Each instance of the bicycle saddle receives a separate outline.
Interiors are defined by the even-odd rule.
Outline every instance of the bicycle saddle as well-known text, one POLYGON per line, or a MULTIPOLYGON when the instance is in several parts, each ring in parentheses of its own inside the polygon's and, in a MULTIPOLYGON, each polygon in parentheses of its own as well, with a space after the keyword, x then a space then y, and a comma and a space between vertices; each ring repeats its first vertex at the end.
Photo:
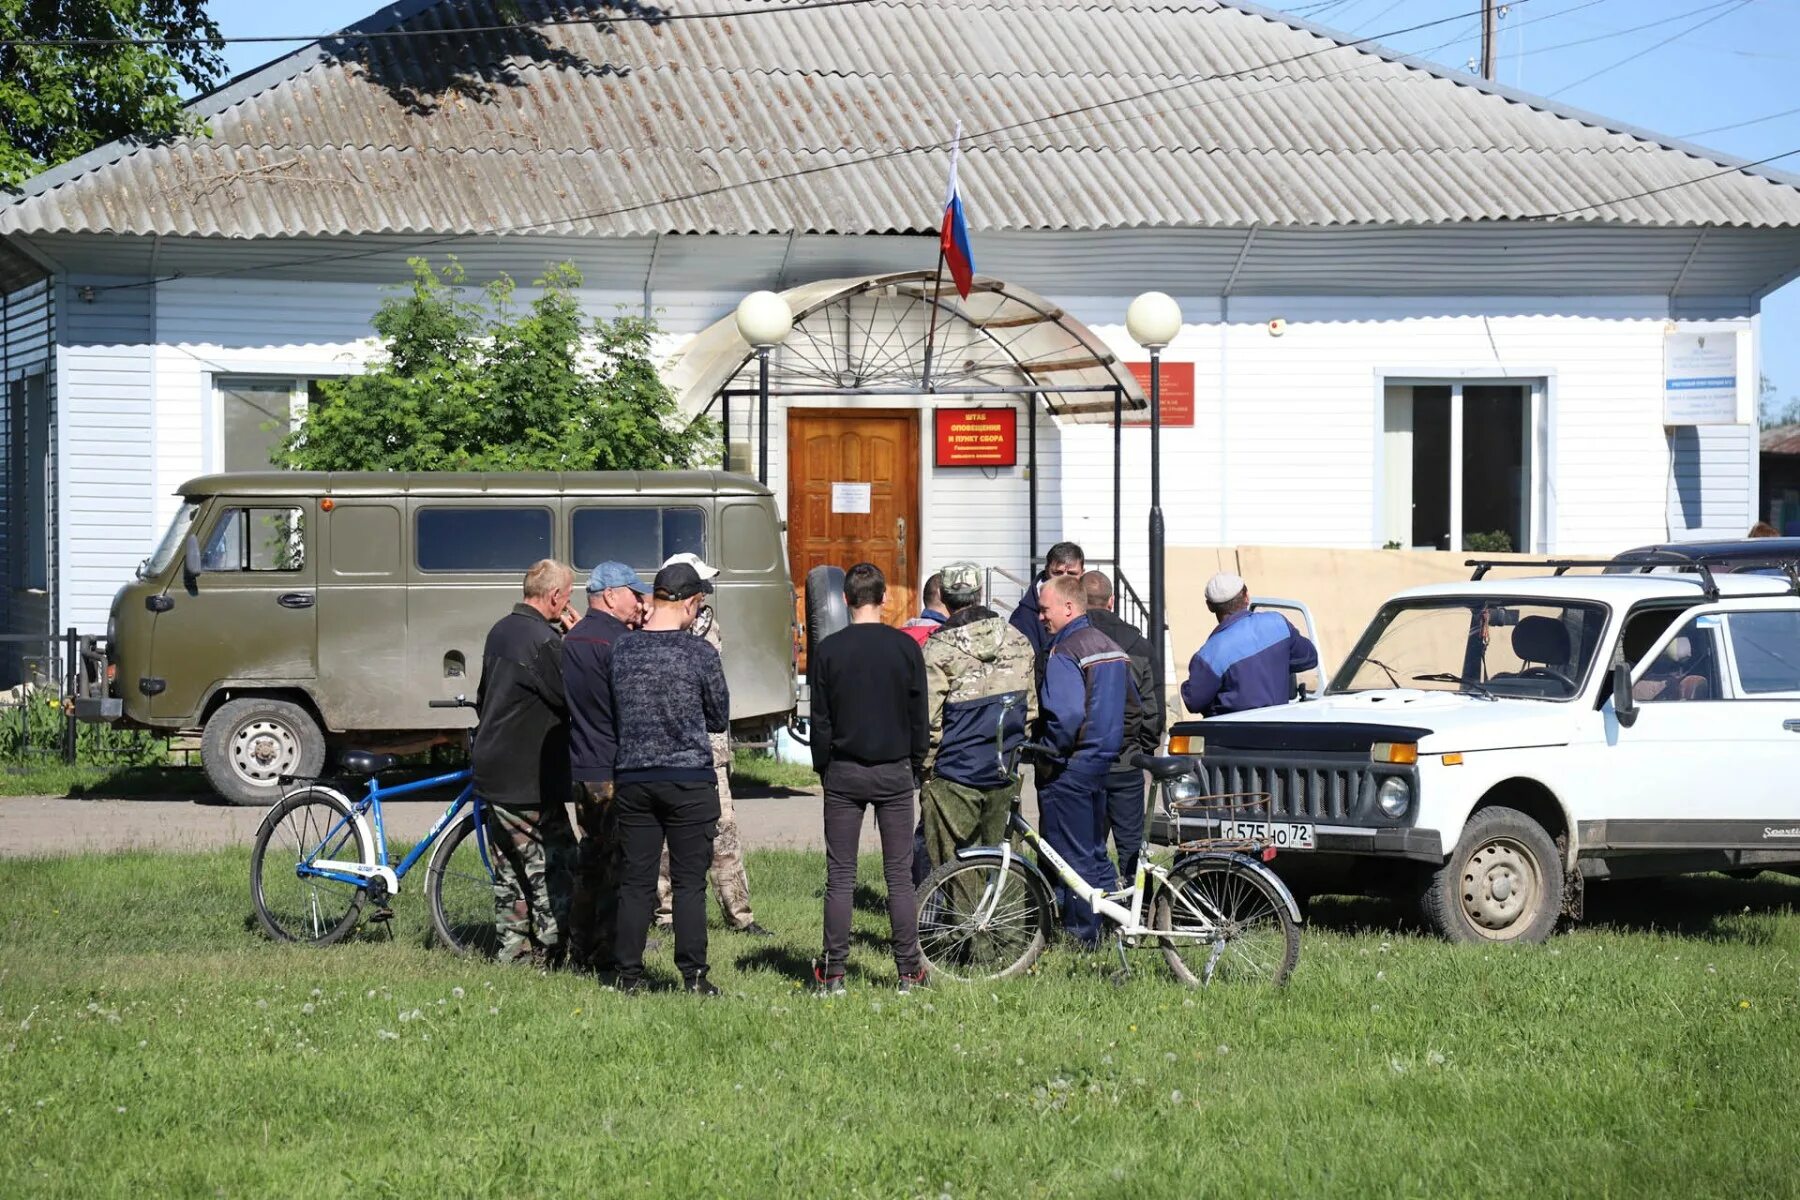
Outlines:
POLYGON ((1163 780, 1174 778, 1190 773, 1193 768, 1193 759, 1185 757, 1162 757, 1139 754, 1133 758, 1132 765, 1151 774, 1154 779, 1163 780))
POLYGON ((340 767, 347 775, 368 777, 390 769, 398 765, 399 759, 395 755, 356 750, 347 750, 340 756, 340 767))

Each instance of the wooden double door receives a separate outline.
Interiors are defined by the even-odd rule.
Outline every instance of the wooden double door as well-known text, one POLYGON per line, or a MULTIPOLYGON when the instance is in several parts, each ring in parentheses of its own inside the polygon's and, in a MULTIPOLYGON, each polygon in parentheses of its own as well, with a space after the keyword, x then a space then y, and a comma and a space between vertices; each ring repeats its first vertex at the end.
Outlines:
POLYGON ((803 596, 806 573, 824 563, 846 569, 865 560, 881 568, 888 582, 883 619, 895 625, 917 614, 919 601, 920 451, 919 412, 906 410, 788 409, 788 490, 787 511, 789 560, 797 595, 803 596))

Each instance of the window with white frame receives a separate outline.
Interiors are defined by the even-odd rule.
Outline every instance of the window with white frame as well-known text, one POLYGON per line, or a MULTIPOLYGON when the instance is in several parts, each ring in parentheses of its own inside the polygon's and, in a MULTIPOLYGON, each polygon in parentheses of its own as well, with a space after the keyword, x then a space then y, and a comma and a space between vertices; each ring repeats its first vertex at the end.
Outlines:
POLYGON ((1383 395, 1383 531, 1385 544, 1420 550, 1532 551, 1539 548, 1541 514, 1536 492, 1542 472, 1540 449, 1544 387, 1542 381, 1388 381, 1383 395))
POLYGON ((215 382, 220 414, 220 470, 231 472, 270 470, 282 441, 298 426, 316 389, 317 380, 303 378, 258 376, 217 376, 215 382))

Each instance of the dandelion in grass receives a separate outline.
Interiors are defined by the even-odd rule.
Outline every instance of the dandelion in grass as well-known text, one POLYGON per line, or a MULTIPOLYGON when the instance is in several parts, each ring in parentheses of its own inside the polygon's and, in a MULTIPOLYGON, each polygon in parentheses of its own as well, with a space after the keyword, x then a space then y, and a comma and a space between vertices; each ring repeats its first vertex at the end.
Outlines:
POLYGON ((1433 1050, 1427 1054, 1427 1061, 1430 1066, 1437 1067, 1443 1067, 1446 1063, 1446 1056, 1440 1052, 1433 1050))
POLYGON ((1738 1003, 1738 1008, 1742 1010, 1751 1008, 1751 1002, 1746 999, 1741 999, 1738 1003))
POLYGON ((1231 1048, 1226 1044, 1220 1044, 1217 1048, 1217 1054, 1222 1057, 1230 1054, 1231 1048))
POLYGON ((1408 1068, 1406 1063, 1397 1057, 1392 1057, 1389 1062, 1390 1068, 1394 1074, 1399 1075, 1405 1074, 1408 1068))
POLYGON ((1165 1052, 1163 1057, 1166 1062, 1173 1063, 1177 1060, 1177 1055, 1173 1052, 1165 1052))
POLYGON ((461 986, 453 987, 451 994, 454 999, 460 1000, 465 997, 465 991, 461 986))
POLYGON ((386 1030, 378 1030, 377 1033, 378 1040, 398 1040, 399 1034, 395 1032, 386 1030))
POLYGON ((1171 1090, 1170 1097, 1170 1102, 1174 1104, 1180 1104, 1183 1100, 1183 1094, 1179 1089, 1171 1090))
POLYGON ((117 1114, 124 1114, 128 1111, 126 1106, 117 1106, 115 1110, 117 1114))
POLYGON ((300 1010, 303 1015, 310 1015, 315 1011, 315 1007, 312 1002, 307 1002, 302 1005, 300 1010))

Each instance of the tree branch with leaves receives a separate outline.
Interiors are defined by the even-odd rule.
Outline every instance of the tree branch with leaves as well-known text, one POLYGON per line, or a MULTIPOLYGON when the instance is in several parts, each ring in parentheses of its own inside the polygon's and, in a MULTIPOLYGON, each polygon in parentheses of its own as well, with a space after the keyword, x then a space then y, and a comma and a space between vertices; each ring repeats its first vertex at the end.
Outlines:
POLYGON ((512 279, 503 276, 471 295, 464 271, 454 259, 439 272, 424 258, 413 258, 411 283, 380 306, 373 323, 383 349, 365 373, 318 383, 321 400, 275 453, 275 464, 293 469, 379 471, 662 470, 701 466, 716 449, 716 425, 702 418, 684 418, 650 358, 656 323, 633 315, 588 319, 576 293, 582 278, 571 264, 556 265, 536 282, 537 295, 521 308, 512 279))

